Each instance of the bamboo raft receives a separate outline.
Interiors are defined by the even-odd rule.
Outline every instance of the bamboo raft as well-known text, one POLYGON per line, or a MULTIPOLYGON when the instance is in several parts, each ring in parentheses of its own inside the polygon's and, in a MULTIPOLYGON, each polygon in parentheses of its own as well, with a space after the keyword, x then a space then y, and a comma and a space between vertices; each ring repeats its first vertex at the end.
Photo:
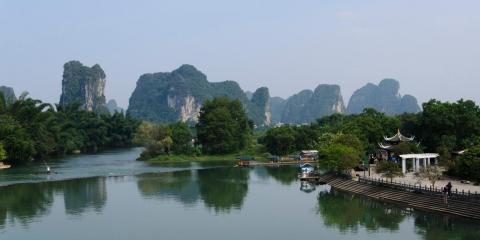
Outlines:
POLYGON ((435 212, 467 218, 480 220, 480 203, 454 199, 448 199, 448 206, 444 202, 443 196, 439 195, 430 195, 379 186, 347 179, 332 175, 324 175, 319 177, 317 182, 321 184, 329 184, 334 189, 341 191, 357 194, 379 200, 396 204, 415 209, 435 212))

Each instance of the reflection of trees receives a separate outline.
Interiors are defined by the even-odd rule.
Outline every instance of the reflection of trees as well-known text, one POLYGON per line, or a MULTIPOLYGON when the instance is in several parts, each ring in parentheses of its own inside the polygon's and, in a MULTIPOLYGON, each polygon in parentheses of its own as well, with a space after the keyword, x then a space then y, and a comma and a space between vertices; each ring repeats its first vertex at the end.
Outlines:
POLYGON ((369 230, 377 230, 382 228, 390 230, 398 230, 400 222, 402 222, 405 217, 405 215, 400 208, 391 207, 376 201, 361 197, 355 197, 354 195, 346 194, 334 191, 329 192, 320 192, 318 198, 318 211, 323 218, 326 226, 338 228, 341 232, 345 232, 349 230, 353 231, 357 231, 360 225, 369 230))
POLYGON ((93 209, 97 212, 101 212, 106 203, 107 197, 106 182, 106 178, 85 178, 81 179, 76 179, 59 182, 57 184, 56 189, 63 192, 64 197, 65 209, 67 214, 79 215, 89 209, 93 209))
POLYGON ((443 240, 452 239, 471 240, 475 240, 479 239, 480 235, 480 230, 478 226, 478 222, 469 221, 462 219, 456 218, 446 215, 441 215, 421 213, 415 213, 415 224, 417 232, 421 235, 423 235, 425 240, 443 240))
POLYGON ((276 180, 282 184, 286 185, 290 185, 293 182, 297 180, 298 170, 298 168, 290 166, 278 166, 276 167, 267 167, 266 169, 269 175, 276 180))
POLYGON ((53 202, 53 192, 48 183, 39 183, 37 184, 22 184, 3 187, 0 190, 0 227, 4 227, 7 221, 12 222, 18 221, 25 226, 30 222, 32 218, 39 217, 47 213, 53 202))
POLYGON ((200 188, 200 194, 206 206, 210 208, 214 208, 216 212, 228 212, 233 208, 240 209, 247 194, 248 190, 249 169, 241 168, 211 168, 213 169, 198 170, 198 181, 200 188))
POLYGON ((199 193, 198 186, 194 179, 190 170, 185 171, 180 171, 156 174, 145 174, 139 177, 137 184, 139 190, 142 196, 149 198, 159 198, 172 197, 177 200, 185 204, 192 204, 196 202, 199 198, 199 193))
POLYGON ((66 212, 68 214, 80 214, 90 207, 94 208, 97 212, 101 211, 106 202, 106 187, 105 178, 89 178, 87 179, 77 179, 64 181, 22 184, 8 186, 0 188, 0 227, 4 226, 7 220, 13 222, 17 220, 26 226, 34 218, 47 214, 53 203, 54 196, 54 192, 63 193, 64 197, 66 212))

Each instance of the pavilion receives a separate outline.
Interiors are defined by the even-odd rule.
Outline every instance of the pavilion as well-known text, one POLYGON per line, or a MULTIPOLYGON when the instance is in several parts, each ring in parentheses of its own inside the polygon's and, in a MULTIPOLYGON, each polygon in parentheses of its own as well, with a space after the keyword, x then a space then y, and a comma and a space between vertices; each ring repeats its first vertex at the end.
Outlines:
POLYGON ((438 164, 438 160, 439 154, 435 153, 421 153, 417 154, 404 154, 400 155, 400 157, 402 161, 402 173, 405 174, 407 170, 406 163, 407 159, 411 159, 412 161, 412 165, 414 173, 415 172, 419 171, 420 167, 426 167, 430 165, 432 165, 432 160, 434 160, 433 165, 437 165, 438 164))
POLYGON ((390 137, 384 136, 384 138, 383 142, 379 143, 378 144, 381 150, 385 151, 387 154, 387 161, 391 156, 391 152, 394 148, 394 145, 397 145, 402 142, 411 142, 414 140, 414 136, 408 137, 407 137, 402 134, 401 133, 399 129, 398 129, 396 134, 394 136, 390 137))
MULTIPOLYGON (((420 171, 420 167, 425 167, 432 164, 432 159, 434 165, 438 165, 438 160, 439 154, 435 153, 421 153, 417 154, 402 154, 398 156, 401 158, 402 172, 404 175, 407 171, 407 159, 411 159, 412 163, 412 168, 414 172, 420 171)), ((396 135, 390 137, 384 136, 384 141, 378 144, 381 149, 387 152, 388 158, 390 157, 391 152, 394 148, 394 145, 397 145, 402 142, 410 142, 414 141, 414 136, 409 137, 403 136, 398 128, 396 135)))

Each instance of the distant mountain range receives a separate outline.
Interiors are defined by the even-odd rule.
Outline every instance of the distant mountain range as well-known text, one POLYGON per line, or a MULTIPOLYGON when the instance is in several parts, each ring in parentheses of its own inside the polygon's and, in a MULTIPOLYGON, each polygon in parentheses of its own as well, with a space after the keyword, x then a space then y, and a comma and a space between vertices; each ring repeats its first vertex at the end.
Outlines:
MULTIPOLYGON (((345 106, 341 93, 340 85, 319 84, 314 90, 303 90, 286 99, 270 96, 268 87, 258 88, 255 92, 243 91, 236 81, 209 82, 206 75, 191 65, 183 65, 174 71, 143 74, 138 80, 135 88, 129 100, 129 106, 126 112, 133 117, 144 120, 156 122, 169 123, 178 121, 189 122, 196 122, 201 106, 206 100, 221 96, 237 99, 243 104, 249 117, 258 126, 280 123, 302 124, 311 122, 319 118, 335 113, 358 114, 366 108, 372 108, 390 115, 395 115, 405 113, 415 113, 421 111, 416 98, 410 95, 399 95, 400 83, 393 79, 384 79, 377 85, 369 83, 354 92, 349 101, 348 106, 345 106)), ((107 104, 104 93, 106 82, 106 75, 98 64, 88 68, 76 60, 65 63, 62 84, 62 94, 60 100, 60 105, 76 102, 80 103, 82 108, 89 111, 102 112, 120 112, 124 110, 117 106, 115 100, 110 100, 107 104)), ((13 89, 3 86, 0 89, 10 103, 16 99, 13 89)))
POLYGON ((312 122, 316 119, 335 113, 360 113, 365 108, 372 108, 390 115, 400 114, 406 112, 414 113, 420 111, 417 101, 414 97, 409 95, 401 96, 398 91, 400 87, 398 81, 391 79, 382 80, 378 86, 370 83, 355 92, 349 102, 348 108, 346 108, 338 85, 320 84, 313 90, 304 90, 286 99, 278 97, 270 97, 267 87, 258 88, 255 92, 243 91, 237 83, 233 81, 218 82, 214 83, 208 81, 206 76, 192 65, 184 65, 171 72, 147 74, 142 75, 138 81, 137 86, 130 99, 130 103, 127 113, 138 118, 153 121, 164 122, 187 121, 196 121, 201 105, 205 100, 218 96, 227 96, 231 98, 240 100, 244 105, 249 116, 258 125, 268 125, 274 123, 288 123, 299 124, 312 122))

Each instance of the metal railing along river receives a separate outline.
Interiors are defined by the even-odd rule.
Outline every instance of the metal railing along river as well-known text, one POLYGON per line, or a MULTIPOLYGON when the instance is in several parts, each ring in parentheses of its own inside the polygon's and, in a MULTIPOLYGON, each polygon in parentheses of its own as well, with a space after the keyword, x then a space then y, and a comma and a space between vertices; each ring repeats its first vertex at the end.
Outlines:
MULTIPOLYGON (((363 177, 360 176, 358 181, 361 183, 365 183, 367 184, 380 186, 394 189, 412 192, 430 195, 443 195, 442 188, 434 187, 430 186, 412 185, 412 184, 393 181, 388 180, 383 178, 363 177)), ((454 191, 453 188, 449 197, 451 199, 474 202, 480 203, 480 195, 476 190, 475 192, 460 190, 462 191, 458 191, 455 187, 454 191)))

